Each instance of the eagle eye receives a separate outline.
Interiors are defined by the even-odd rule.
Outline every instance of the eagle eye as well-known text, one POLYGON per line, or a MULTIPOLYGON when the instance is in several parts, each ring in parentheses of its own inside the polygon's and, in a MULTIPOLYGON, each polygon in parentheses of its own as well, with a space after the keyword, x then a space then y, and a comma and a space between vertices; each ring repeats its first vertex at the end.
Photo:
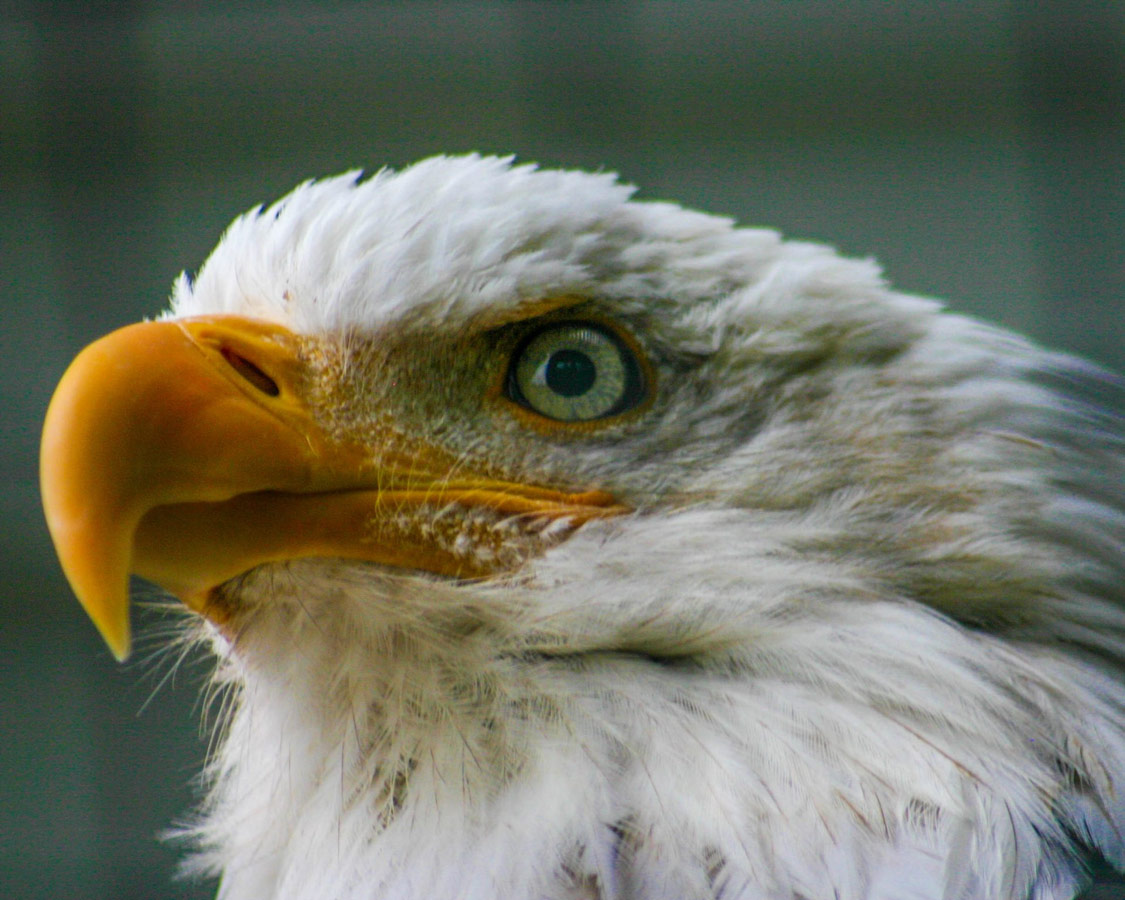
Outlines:
POLYGON ((600 324, 580 321, 548 324, 526 336, 513 353, 505 390, 510 400, 546 418, 562 422, 589 422, 621 414, 639 405, 645 398, 646 388, 641 366, 634 351, 618 336, 600 324))

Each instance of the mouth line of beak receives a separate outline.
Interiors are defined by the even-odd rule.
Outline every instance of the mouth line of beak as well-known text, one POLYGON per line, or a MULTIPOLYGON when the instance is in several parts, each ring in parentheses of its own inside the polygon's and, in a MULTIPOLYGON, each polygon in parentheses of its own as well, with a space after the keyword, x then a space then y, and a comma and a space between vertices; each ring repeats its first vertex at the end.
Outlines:
POLYGON ((216 501, 163 504, 146 511, 132 536, 131 571, 171 592, 191 608, 214 620, 230 613, 226 607, 213 605, 215 588, 259 566, 312 558, 342 558, 457 580, 473 580, 510 572, 529 556, 561 540, 586 522, 627 513, 627 509, 603 492, 566 493, 532 485, 467 480, 413 488, 358 488, 318 492, 255 491, 216 501))
POLYGON ((146 554, 167 550, 157 545, 174 540, 182 557, 184 538, 207 529, 207 544, 223 544, 226 525, 260 533, 252 524, 268 522, 267 539, 289 524, 287 532, 300 540, 277 548, 289 558, 325 555, 366 557, 391 554, 390 550, 374 551, 368 543, 387 540, 391 529, 396 539, 405 539, 411 526, 425 532, 444 520, 472 521, 513 527, 532 535, 562 524, 569 531, 589 521, 619 515, 630 510, 604 491, 564 492, 535 485, 472 479, 398 485, 392 477, 380 485, 359 485, 319 491, 258 490, 241 493, 225 499, 166 503, 153 506, 142 515, 133 536, 135 565, 142 565, 146 554), (334 552, 320 552, 329 545, 334 552))

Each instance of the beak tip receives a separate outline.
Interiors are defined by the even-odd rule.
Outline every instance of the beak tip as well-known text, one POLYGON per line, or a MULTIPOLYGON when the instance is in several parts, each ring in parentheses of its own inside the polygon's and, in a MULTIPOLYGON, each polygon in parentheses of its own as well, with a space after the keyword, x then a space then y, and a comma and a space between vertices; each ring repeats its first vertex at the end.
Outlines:
POLYGON ((104 633, 102 635, 110 651, 118 663, 125 663, 130 656, 132 648, 130 635, 127 633, 112 638, 104 633))
POLYGON ((122 663, 128 659, 132 651, 131 631, 127 615, 119 621, 108 621, 104 618, 92 616, 91 617, 102 639, 117 662, 122 663))
POLYGON ((118 662, 123 662, 130 656, 132 648, 131 631, 127 601, 120 603, 109 604, 95 608, 85 602, 81 602, 107 647, 118 662))

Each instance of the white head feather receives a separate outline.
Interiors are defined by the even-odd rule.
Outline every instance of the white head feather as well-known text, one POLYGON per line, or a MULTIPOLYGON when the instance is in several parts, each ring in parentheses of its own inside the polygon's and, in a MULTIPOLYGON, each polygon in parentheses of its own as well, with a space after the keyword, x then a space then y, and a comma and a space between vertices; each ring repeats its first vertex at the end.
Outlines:
POLYGON ((1095 393, 1122 390, 1109 376, 884 286, 876 266, 664 203, 639 203, 612 176, 538 170, 498 158, 434 158, 400 172, 308 182, 276 204, 237 219, 194 281, 178 280, 169 316, 238 312, 340 340, 350 423, 375 414, 365 391, 465 458, 493 460, 515 479, 612 493, 638 510, 633 516, 594 523, 525 562, 517 577, 471 584, 323 559, 261 568, 228 587, 247 611, 235 651, 216 636, 220 679, 235 690, 198 836, 199 868, 223 873, 222 898, 794 898, 855 900, 1071 898, 1087 846, 1124 865, 1125 687, 1125 467, 1121 421, 1099 407, 1095 393), (647 413, 580 439, 562 439, 488 416, 443 383, 455 347, 538 301, 572 295, 634 336, 655 370, 656 398, 647 413), (403 357, 436 397, 404 397, 369 385, 403 357))

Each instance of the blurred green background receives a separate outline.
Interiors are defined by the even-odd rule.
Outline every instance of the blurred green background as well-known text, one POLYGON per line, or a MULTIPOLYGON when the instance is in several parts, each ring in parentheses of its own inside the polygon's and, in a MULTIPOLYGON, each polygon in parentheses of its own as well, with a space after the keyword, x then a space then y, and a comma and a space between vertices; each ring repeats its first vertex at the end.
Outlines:
MULTIPOLYGON (((50 549, 37 502, 37 432, 51 391, 69 359, 93 337, 161 310, 174 274, 198 266, 232 216, 313 176, 355 167, 397 166, 437 152, 512 152, 525 161, 618 171, 648 198, 672 199, 881 260, 894 283, 1125 371, 1125 6, 1119 2, 804 2, 524 2, 345 4, 0 0, 0 433, 5 477, 0 605, 0 898, 205 898, 215 885, 171 881, 180 851, 155 837, 188 813, 206 745, 197 697, 206 662, 191 659, 170 679, 170 662, 155 660, 165 619, 142 613, 140 654, 124 668, 115 665, 69 593, 50 549)), ((1121 881, 1088 894, 1106 900, 1125 896, 1121 881)))

